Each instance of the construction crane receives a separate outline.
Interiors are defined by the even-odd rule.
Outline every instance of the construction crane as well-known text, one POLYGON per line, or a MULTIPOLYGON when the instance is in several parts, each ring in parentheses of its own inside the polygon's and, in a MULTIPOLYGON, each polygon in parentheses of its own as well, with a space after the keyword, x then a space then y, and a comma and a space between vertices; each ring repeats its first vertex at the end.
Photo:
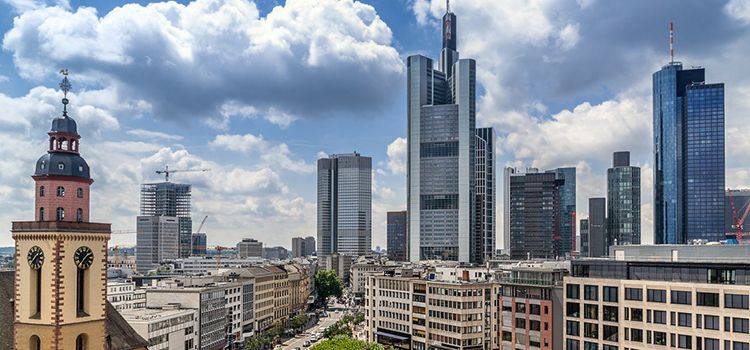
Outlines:
POLYGON ((738 217, 737 210, 735 203, 734 198, 731 191, 726 191, 729 195, 730 203, 732 211, 733 219, 733 223, 732 228, 736 229, 736 239, 739 244, 742 244, 742 231, 745 220, 750 212, 750 201, 747 201, 740 210, 744 209, 741 217, 738 217))
POLYGON ((196 229, 196 233, 201 233, 201 229, 202 229, 208 217, 208 215, 206 215, 201 222, 197 230, 196 229))
POLYGON ((217 271, 220 267, 221 265, 221 261, 222 251, 229 248, 221 246, 216 246, 215 248, 217 252, 216 263, 216 265, 217 271))
POLYGON ((171 173, 184 172, 206 172, 211 170, 209 169, 188 169, 174 170, 170 170, 166 164, 164 170, 156 170, 155 173, 160 175, 163 174, 165 175, 165 182, 169 182, 169 174, 171 173))

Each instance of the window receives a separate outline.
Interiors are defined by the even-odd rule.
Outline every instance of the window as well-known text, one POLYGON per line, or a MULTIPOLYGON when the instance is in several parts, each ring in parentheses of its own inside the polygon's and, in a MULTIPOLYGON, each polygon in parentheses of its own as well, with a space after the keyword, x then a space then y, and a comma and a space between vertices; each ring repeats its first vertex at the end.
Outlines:
POLYGON ((45 211, 43 207, 40 207, 39 210, 39 221, 44 221, 45 213, 45 211))
POLYGON ((59 206, 56 210, 56 219, 57 221, 61 221, 64 220, 64 209, 60 207, 59 206))
POLYGON ((568 335, 575 336, 579 336, 580 332, 580 327, 579 322, 575 321, 571 321, 569 320, 567 321, 566 322, 566 334, 568 335))
POLYGON ((589 319, 597 320, 598 318, 598 305, 585 304, 584 307, 584 318, 589 319))
POLYGON ((706 350, 720 350, 720 343, 718 339, 708 338, 704 338, 704 345, 703 349, 706 350))
POLYGON ((697 300, 696 302, 697 306, 719 307, 719 293, 709 293, 697 292, 697 300))
POLYGON ((634 342, 643 342, 643 331, 640 329, 631 329, 630 332, 630 340, 634 342))
POLYGON ((78 188, 76 191, 77 198, 83 198, 83 190, 82 188, 78 188))
POLYGON ((729 294, 725 294, 725 308, 742 309, 749 309, 748 300, 748 295, 729 294))
POLYGON ((617 342, 618 340, 618 326, 613 326, 603 325, 603 339, 607 341, 617 342))
POLYGON ((653 315, 653 323, 658 324, 666 324, 667 319, 666 312, 667 311, 662 311, 654 310, 653 315))
POLYGON ((80 334, 76 339, 76 350, 83 350, 87 349, 87 336, 84 334, 80 334))
POLYGON ((534 320, 529 320, 529 329, 532 331, 540 331, 540 321, 534 320))
POLYGON ((666 303, 666 290, 647 289, 647 301, 651 302, 655 302, 666 303))
POLYGON ((691 305, 692 303, 692 292, 688 291, 671 291, 671 303, 674 304, 691 305))
POLYGON ((526 305, 525 303, 521 303, 517 302, 516 305, 516 312, 519 313, 525 313, 526 311, 526 305))
POLYGON ((566 315, 569 317, 580 317, 580 305, 581 304, 568 302, 566 305, 566 315))
POLYGON ((606 321, 614 322, 618 322, 618 307, 614 306, 605 306, 607 305, 603 306, 603 319, 606 321))
POLYGON ((518 328, 525 329, 526 327, 525 319, 523 318, 516 318, 515 320, 515 324, 516 328, 518 328))
POLYGON ((76 308, 78 317, 83 317, 88 315, 85 311, 85 278, 86 270, 77 269, 76 300, 76 308))
POLYGON ((704 329, 711 330, 719 330, 720 328, 720 320, 719 316, 705 315, 703 325, 704 329))
POLYGON ((566 297, 569 299, 579 299, 580 297, 580 286, 577 284, 570 284, 566 285, 566 297))
POLYGON ((731 269, 721 269, 709 268, 708 271, 708 283, 721 284, 736 284, 736 277, 735 270, 731 269))
POLYGON ((733 318, 733 331, 739 333, 750 333, 750 329, 749 320, 745 318, 733 318))
POLYGON ((608 302, 617 302, 618 300, 618 288, 616 287, 612 287, 604 286, 603 289, 603 301, 608 302))
POLYGON ((584 323, 584 337, 598 339, 598 324, 590 323, 584 323))
POLYGON ((678 335, 678 345, 677 343, 678 348, 685 349, 692 349, 692 337, 687 335, 678 335))
POLYGON ((585 285, 584 288, 584 298, 587 300, 598 301, 598 286, 592 285, 585 285))
POLYGON ((737 341, 733 342, 732 350, 750 350, 750 345, 749 343, 741 342, 735 342, 737 341))
POLYGON ((64 187, 60 186, 58 186, 57 189, 57 196, 60 197, 64 197, 65 193, 65 191, 64 187))
POLYGON ((62 163, 58 163, 58 169, 60 170, 64 170, 65 168, 65 167, 64 163, 60 162, 62 163))
POLYGON ((598 350, 598 345, 597 343, 589 342, 584 342, 584 350, 598 350))
POLYGON ((602 350, 619 350, 617 346, 614 346, 605 344, 602 346, 602 350))
POLYGON ((30 343, 30 350, 41 350, 41 342, 40 338, 36 335, 32 335, 30 338, 29 345, 30 343))
POLYGON ((632 321, 643 321, 643 310, 641 309, 632 308, 630 312, 630 317, 632 321))
POLYGON ((666 345, 667 343, 667 336, 665 332, 653 332, 653 343, 656 345, 666 345))
POLYGON ((640 288, 625 288, 625 300, 629 300, 642 301, 643 296, 642 295, 642 291, 644 291, 640 288))
POLYGON ((566 339, 566 350, 580 350, 580 345, 578 340, 572 339, 566 339))
POLYGON ((76 221, 78 222, 82 222, 83 220, 83 212, 81 208, 78 208, 76 212, 76 221))
POLYGON ((529 307, 529 314, 535 315, 539 315, 540 313, 540 305, 532 304, 530 304, 529 307))
POLYGON ((692 327, 692 315, 688 313, 678 313, 678 323, 677 321, 678 326, 685 327, 692 327))
POLYGON ((40 186, 39 191, 39 197, 44 197, 45 195, 45 186, 40 186))

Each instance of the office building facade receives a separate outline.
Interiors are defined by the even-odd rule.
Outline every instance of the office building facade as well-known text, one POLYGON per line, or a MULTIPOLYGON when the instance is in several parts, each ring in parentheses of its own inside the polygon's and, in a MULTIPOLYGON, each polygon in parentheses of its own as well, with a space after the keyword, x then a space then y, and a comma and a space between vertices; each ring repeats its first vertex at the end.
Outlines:
POLYGON ((165 216, 138 216, 136 230, 136 267, 139 273, 145 273, 158 267, 164 262, 173 261, 179 258, 179 219, 175 217, 165 216))
POLYGON ((141 187, 140 200, 140 216, 164 216, 177 217, 179 224, 179 234, 178 247, 179 257, 183 258, 187 257, 191 254, 192 236, 191 197, 191 185, 167 182, 144 184, 141 187))
POLYGON ((476 64, 473 59, 459 59, 456 49, 456 16, 448 10, 443 18, 443 44, 437 68, 431 59, 420 55, 414 55, 407 58, 407 137, 408 141, 407 162, 407 200, 409 247, 409 260, 439 259, 469 262, 471 258, 471 241, 475 234, 475 173, 476 132, 475 128, 476 64))
POLYGON ((492 127, 476 128, 476 153, 475 174, 476 178, 475 205, 475 231, 471 241, 472 245, 470 260, 471 262, 480 264, 492 259, 495 255, 496 239, 496 184, 495 161, 495 133, 492 127))
POLYGON ((641 232, 640 167, 630 166, 630 152, 615 152, 613 156, 613 166, 607 170, 607 235, 606 245, 628 245, 641 243, 641 232))
POLYGON ((657 244, 685 243, 694 239, 719 240, 724 238, 722 219, 725 169, 724 154, 724 84, 705 84, 705 72, 703 68, 684 69, 680 62, 671 62, 653 75, 654 179, 654 237, 657 244))
POLYGON ((512 167, 505 167, 503 173, 503 224, 502 249, 506 254, 509 252, 511 245, 510 232, 511 234, 510 225, 510 210, 511 206, 510 195, 510 179, 512 175, 516 174, 516 169, 512 167))
POLYGON ((607 229, 606 206, 606 198, 589 198, 588 238, 588 257, 601 257, 606 256, 608 247, 606 241, 607 229))
POLYGON ((307 257, 312 256, 315 252, 316 247, 315 244, 315 237, 305 237, 307 238, 299 237, 293 237, 292 240, 292 258, 307 257))
POLYGON ((263 258, 263 243, 251 238, 246 238, 239 242, 236 247, 237 253, 239 258, 263 258))
POLYGON ((372 185, 372 159, 356 153, 335 155, 318 160, 317 199, 317 234, 318 244, 317 255, 322 256, 336 253, 356 255, 365 255, 371 251, 372 229, 372 185))
POLYGON ((517 172, 509 177, 510 189, 508 194, 510 205, 509 211, 510 239, 510 259, 542 258, 547 259, 553 259, 560 256, 560 198, 560 188, 564 181, 553 172, 538 173, 535 169, 528 169, 526 173, 517 172))
POLYGON ((559 255, 564 256, 571 253, 575 249, 574 244, 574 238, 576 234, 576 167, 562 167, 547 171, 556 174, 557 179, 562 180, 562 184, 558 187, 559 195, 559 212, 558 216, 559 224, 559 255))
POLYGON ((395 211, 393 212, 387 212, 387 251, 389 259, 395 261, 408 261, 407 248, 407 211, 395 211))
POLYGON ((201 257, 206 256, 207 237, 205 233, 195 233, 192 235, 191 256, 196 256, 201 257))
POLYGON ((590 234, 589 230, 590 228, 589 219, 581 219, 579 224, 580 236, 580 249, 579 253, 580 257, 588 257, 590 253, 590 248, 589 244, 590 234))

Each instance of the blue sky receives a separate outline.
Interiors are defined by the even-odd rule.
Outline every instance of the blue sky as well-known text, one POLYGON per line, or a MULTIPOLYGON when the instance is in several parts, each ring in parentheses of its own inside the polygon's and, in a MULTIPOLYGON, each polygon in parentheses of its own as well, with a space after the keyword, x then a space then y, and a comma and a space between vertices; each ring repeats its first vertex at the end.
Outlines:
MULTIPOLYGON (((74 88, 70 103, 82 136, 82 153, 91 165, 95 178, 91 219, 113 223, 114 230, 133 231, 138 208, 138 184, 160 179, 152 172, 167 163, 172 168, 211 167, 211 172, 174 175, 174 180, 194 183, 193 212, 195 222, 208 215, 209 244, 232 245, 244 237, 253 237, 273 245, 290 245, 292 236, 315 235, 315 161, 320 155, 356 151, 374 158, 373 245, 385 246, 385 211, 405 208, 405 56, 418 53, 436 58, 440 43, 438 20, 445 9, 442 0, 299 0, 291 1, 205 0, 183 3, 96 1, 0 0, 0 31, 4 32, 0 62, 0 135, 12 149, 0 161, 0 202, 4 203, 0 224, 10 228, 10 221, 30 219, 33 209, 32 163, 44 152, 49 121, 60 113, 57 70, 69 67, 74 88)), ((677 60, 706 67, 708 81, 727 83, 727 187, 746 187, 750 183, 745 148, 750 109, 750 82, 745 61, 750 49, 750 4, 740 0, 718 1, 680 0, 611 2, 599 0, 453 0, 451 7, 457 15, 460 56, 478 59, 478 126, 494 126, 498 134, 498 164, 545 168, 578 166, 578 217, 587 216, 587 197, 604 196, 606 169, 615 150, 631 150, 633 162, 642 167, 644 242, 651 235, 651 74, 667 61, 667 29, 669 21, 675 21, 677 60)), ((134 234, 113 235, 113 244, 133 244, 134 234)), ((9 234, 0 236, 0 246, 13 244, 9 234)))

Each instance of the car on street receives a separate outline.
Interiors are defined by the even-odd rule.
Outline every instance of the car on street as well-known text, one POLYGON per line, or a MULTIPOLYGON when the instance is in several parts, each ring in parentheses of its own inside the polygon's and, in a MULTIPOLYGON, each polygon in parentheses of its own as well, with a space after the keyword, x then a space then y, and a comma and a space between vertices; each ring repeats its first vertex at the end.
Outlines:
POLYGON ((304 345, 302 346, 306 348, 311 346, 311 345, 310 341, 306 341, 302 344, 304 345))

